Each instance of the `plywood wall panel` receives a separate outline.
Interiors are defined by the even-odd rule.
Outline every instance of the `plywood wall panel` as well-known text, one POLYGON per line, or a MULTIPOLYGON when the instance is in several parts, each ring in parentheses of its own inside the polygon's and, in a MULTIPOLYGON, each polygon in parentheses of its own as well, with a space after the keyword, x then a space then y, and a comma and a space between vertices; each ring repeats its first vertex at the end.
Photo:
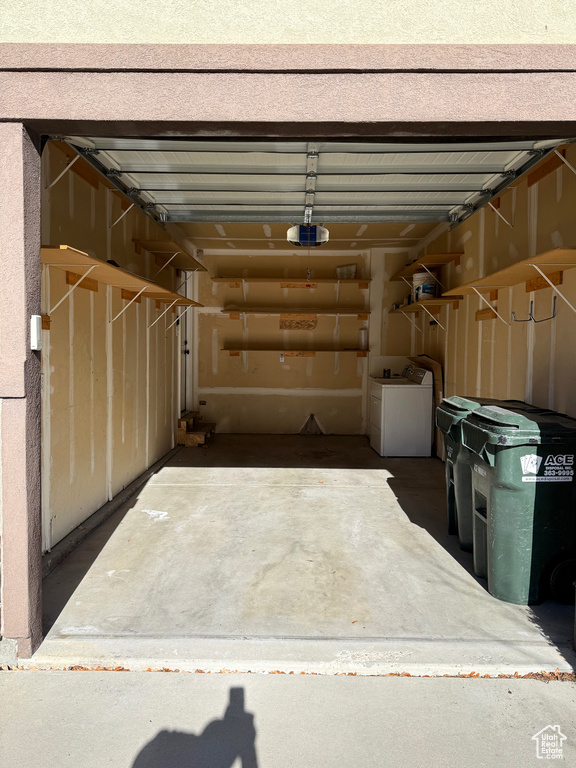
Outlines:
MULTIPOLYGON (((152 300, 135 303, 112 325, 107 355, 107 295, 110 290, 113 316, 127 305, 119 290, 101 286, 97 293, 79 288, 51 314, 51 330, 44 332, 45 386, 43 396, 43 458, 43 521, 45 546, 52 546, 173 447, 176 420, 175 397, 177 388, 175 340, 176 328, 164 332, 174 317, 171 312, 150 331, 151 343, 147 344, 147 313, 153 318, 160 314, 152 300), (112 387, 108 391, 108 370, 112 387)), ((111 258, 125 268, 150 278, 159 270, 150 254, 136 252, 133 239, 168 239, 166 232, 135 208, 114 227, 109 226, 127 207, 116 193, 110 192, 105 183, 95 186, 70 170, 48 191, 48 184, 65 168, 65 155, 49 144, 43 162, 44 181, 42 233, 51 245, 68 244, 103 260, 111 258)), ((47 314, 68 289, 65 271, 49 267, 49 282, 45 270, 44 310, 47 314)), ((169 288, 179 282, 174 270, 168 268, 156 278, 169 288)))
MULTIPOLYGON (((514 323, 511 316, 513 310, 521 320, 529 315, 530 300, 534 300, 534 315, 538 319, 551 315, 553 295, 552 288, 526 293, 525 284, 509 289, 500 289, 496 304, 498 311, 510 325, 506 325, 498 319, 477 323, 474 312, 485 305, 475 296, 468 296, 461 302, 459 310, 445 309, 441 317, 449 313, 449 337, 444 348, 448 350, 446 392, 452 394, 527 400, 539 406, 556 408, 576 417, 576 402, 572 396, 576 376, 576 356, 573 351, 576 335, 576 315, 559 297, 557 319, 540 324, 514 323)), ((576 244, 576 218, 573 213, 576 203, 576 176, 566 166, 546 176, 528 189, 525 178, 501 196, 498 210, 513 226, 508 226, 489 207, 471 217, 451 232, 447 243, 445 234, 427 246, 427 253, 447 246, 466 251, 459 266, 451 265, 443 271, 449 289, 546 250, 576 244)), ((564 272, 561 290, 576 305, 576 269, 564 272)), ((436 338, 426 329, 421 340, 422 351, 437 357, 441 352, 436 338)), ((572 164, 576 163, 576 148, 568 147, 567 158, 572 164)))
MULTIPOLYGON (((45 516, 51 519, 52 543, 56 543, 107 500, 106 485, 106 362, 105 340, 99 330, 106 322, 106 306, 105 295, 77 289, 70 302, 62 304, 53 314, 50 332, 45 335, 50 345, 50 392, 44 392, 43 408, 50 408, 50 461, 45 473, 44 482, 50 482, 50 509, 45 516)), ((69 288, 65 282, 65 272, 54 270, 51 280, 51 297, 54 304, 69 288)))
POLYGON ((362 434, 363 400, 362 393, 351 391, 348 396, 328 396, 323 392, 316 394, 311 391, 300 395, 276 393, 233 393, 219 394, 201 389, 202 398, 206 400, 206 405, 200 408, 205 421, 218 421, 218 431, 231 433, 298 434, 312 413, 327 434, 362 434))

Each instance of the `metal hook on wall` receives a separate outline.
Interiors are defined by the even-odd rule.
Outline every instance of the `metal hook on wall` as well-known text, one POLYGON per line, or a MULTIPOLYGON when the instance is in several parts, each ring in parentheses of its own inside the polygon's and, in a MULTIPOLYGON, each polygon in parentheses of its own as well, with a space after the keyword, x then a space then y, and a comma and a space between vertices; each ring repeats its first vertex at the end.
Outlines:
POLYGON ((518 319, 514 311, 512 311, 512 318, 514 322, 520 323, 529 322, 540 323, 548 321, 553 319, 556 317, 557 307, 557 298, 555 295, 553 298, 553 312, 551 316, 537 320, 536 319, 533 312, 534 308, 534 303, 532 300, 530 303, 530 308, 529 315, 527 319, 518 319))
POLYGON ((551 316, 546 318, 543 318, 539 320, 536 320, 533 316, 532 318, 535 323, 539 323, 551 320, 555 318, 556 316, 556 307, 557 297, 555 294, 553 297, 553 312, 551 316))
POLYGON ((528 318, 524 319, 518 319, 515 312, 513 310, 511 313, 513 321, 517 323, 523 323, 530 322, 534 320, 533 315, 533 306, 534 302, 532 300, 530 303, 530 309, 528 318))

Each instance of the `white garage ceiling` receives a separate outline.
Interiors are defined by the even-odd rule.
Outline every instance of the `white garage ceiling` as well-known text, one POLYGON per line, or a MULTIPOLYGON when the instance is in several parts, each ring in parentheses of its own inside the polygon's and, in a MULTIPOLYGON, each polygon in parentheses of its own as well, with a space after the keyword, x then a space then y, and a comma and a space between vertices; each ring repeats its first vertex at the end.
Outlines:
POLYGON ((177 222, 371 222, 456 222, 473 213, 561 143, 524 141, 431 144, 405 143, 262 141, 223 141, 70 137, 68 141, 118 186, 159 220, 177 222))

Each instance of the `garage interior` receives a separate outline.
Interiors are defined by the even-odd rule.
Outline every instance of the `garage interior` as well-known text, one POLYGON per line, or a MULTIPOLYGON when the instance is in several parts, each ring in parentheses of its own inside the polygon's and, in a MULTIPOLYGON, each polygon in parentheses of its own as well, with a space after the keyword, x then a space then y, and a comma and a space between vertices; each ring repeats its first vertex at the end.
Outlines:
POLYGON ((131 665, 221 668, 297 671, 447 671, 572 667, 574 608, 550 600, 530 608, 497 601, 474 574, 470 557, 447 532, 442 440, 430 430, 430 456, 379 455, 371 444, 371 377, 400 374, 410 362, 432 371, 434 402, 451 395, 517 399, 576 416, 573 397, 576 278, 576 226, 572 212, 576 194, 576 151, 569 141, 503 141, 420 143, 134 139, 71 136, 48 141, 43 151, 42 284, 43 465, 42 516, 46 637, 33 662, 131 665), (406 304, 416 261, 437 274, 440 289, 433 301, 406 304), (323 224, 330 240, 319 248, 296 247, 287 241, 287 228, 302 223, 323 224), (146 479, 122 505, 122 492, 151 468, 146 479))

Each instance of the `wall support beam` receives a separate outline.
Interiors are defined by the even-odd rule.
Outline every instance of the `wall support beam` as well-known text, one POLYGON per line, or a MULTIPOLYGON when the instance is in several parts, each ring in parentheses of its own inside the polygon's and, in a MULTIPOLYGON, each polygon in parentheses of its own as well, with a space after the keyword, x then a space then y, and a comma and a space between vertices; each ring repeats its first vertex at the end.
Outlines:
POLYGON ((41 503, 40 499, 41 417, 41 374, 39 353, 30 351, 29 326, 31 315, 40 313, 41 268, 40 261, 40 157, 34 142, 21 123, 0 123, 0 186, 10 192, 0 198, 0 216, 4 234, 0 242, 0 405, 1 409, 0 458, 2 465, 2 484, 0 490, 0 507, 2 522, 2 567, 1 636, 16 641, 19 657, 29 657, 41 642, 41 503))

